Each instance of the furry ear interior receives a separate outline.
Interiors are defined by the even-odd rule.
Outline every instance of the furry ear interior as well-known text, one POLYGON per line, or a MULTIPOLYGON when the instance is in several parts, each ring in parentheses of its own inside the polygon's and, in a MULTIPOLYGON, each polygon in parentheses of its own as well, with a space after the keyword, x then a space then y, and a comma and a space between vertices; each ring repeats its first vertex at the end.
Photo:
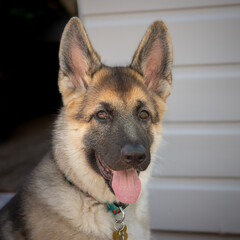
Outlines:
POLYGON ((86 32, 82 23, 79 18, 73 16, 67 24, 65 28, 61 39, 60 46, 59 57, 60 63, 59 82, 60 92, 63 94, 67 87, 69 88, 81 90, 85 90, 88 88, 91 78, 92 74, 96 72, 101 66, 101 62, 100 58, 93 48, 89 40, 86 32), (60 81, 65 81, 64 83, 60 81))
POLYGON ((173 61, 172 50, 172 46, 171 39, 169 34, 168 29, 164 22, 160 21, 156 21, 150 26, 145 34, 138 47, 133 57, 132 62, 130 66, 132 68, 143 76, 146 86, 151 90, 157 93, 165 100, 170 93, 171 89, 172 81, 172 65, 173 61))

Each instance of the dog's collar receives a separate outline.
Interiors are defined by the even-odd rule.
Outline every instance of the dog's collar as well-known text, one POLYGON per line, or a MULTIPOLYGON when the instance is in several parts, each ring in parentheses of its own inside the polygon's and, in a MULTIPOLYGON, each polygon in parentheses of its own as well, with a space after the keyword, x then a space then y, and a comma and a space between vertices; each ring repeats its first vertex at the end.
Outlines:
MULTIPOLYGON (((121 212, 120 208, 125 209, 128 205, 129 204, 120 203, 122 202, 118 203, 110 203, 109 202, 105 203, 106 206, 108 211, 110 211, 115 215, 121 212)), ((70 185, 75 186, 75 185, 68 176, 65 176, 65 178, 70 185)), ((78 188, 84 195, 97 201, 97 200, 92 197, 92 196, 87 193, 83 192, 82 190, 78 188)))

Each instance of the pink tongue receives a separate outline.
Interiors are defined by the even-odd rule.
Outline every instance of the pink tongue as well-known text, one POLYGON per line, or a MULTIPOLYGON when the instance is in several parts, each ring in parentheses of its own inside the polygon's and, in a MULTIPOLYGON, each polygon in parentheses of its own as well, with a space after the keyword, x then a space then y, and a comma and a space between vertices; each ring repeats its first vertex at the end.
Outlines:
POLYGON ((137 199, 140 193, 141 189, 141 183, 138 176, 137 171, 133 169, 129 169, 127 170, 117 171, 113 171, 112 187, 116 196, 120 202, 127 203, 134 203, 137 199))

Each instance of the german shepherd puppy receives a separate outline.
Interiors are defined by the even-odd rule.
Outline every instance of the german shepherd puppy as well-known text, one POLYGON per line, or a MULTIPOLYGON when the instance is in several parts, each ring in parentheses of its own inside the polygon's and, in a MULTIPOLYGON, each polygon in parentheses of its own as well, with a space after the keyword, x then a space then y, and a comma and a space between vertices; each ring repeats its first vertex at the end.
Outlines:
POLYGON ((162 21, 156 21, 148 29, 134 55, 131 64, 126 67, 109 67, 101 63, 100 57, 93 48, 89 40, 86 32, 80 20, 74 16, 68 23, 62 35, 59 54, 60 63, 59 78, 59 89, 62 95, 63 105, 55 125, 52 153, 45 157, 33 171, 20 191, 2 210, 0 216, 0 240, 94 240, 127 239, 126 233, 125 238, 113 236, 115 220, 120 214, 115 215, 107 208, 106 203, 111 206, 125 207, 125 218, 123 226, 127 226, 128 239, 148 239, 150 234, 147 201, 147 189, 146 185, 150 177, 153 162, 151 156, 160 140, 162 131, 161 124, 165 109, 165 102, 170 93, 172 82, 172 46, 167 27, 162 21))

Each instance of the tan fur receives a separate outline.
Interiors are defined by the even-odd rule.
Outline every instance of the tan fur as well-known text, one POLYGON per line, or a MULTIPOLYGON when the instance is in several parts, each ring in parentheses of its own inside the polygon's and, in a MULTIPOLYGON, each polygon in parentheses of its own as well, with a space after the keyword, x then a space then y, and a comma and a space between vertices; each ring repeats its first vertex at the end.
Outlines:
MULTIPOLYGON (((0 238, 4 240, 27 240, 41 240, 45 239, 58 240, 110 240, 114 231, 115 218, 113 214, 107 211, 105 202, 118 202, 117 198, 106 183, 102 175, 91 167, 86 156, 86 144, 83 139, 93 130, 100 127, 98 120, 90 120, 89 117, 98 111, 100 102, 106 102, 112 106, 116 112, 121 113, 118 118, 124 123, 121 127, 125 133, 131 132, 129 139, 133 142, 138 140, 138 133, 134 126, 134 110, 137 102, 141 101, 147 104, 149 112, 153 115, 157 113, 156 119, 149 128, 150 135, 154 136, 149 150, 153 156, 161 139, 162 129, 161 121, 166 109, 166 99, 170 92, 172 80, 171 75, 172 57, 171 42, 166 25, 162 22, 158 21, 152 24, 147 31, 138 48, 129 67, 116 69, 110 68, 101 64, 100 58, 94 50, 79 19, 73 18, 65 28, 61 43, 59 55, 60 60, 59 83, 59 91, 61 92, 64 105, 57 119, 53 136, 53 155, 47 155, 31 174, 26 184, 18 195, 21 202, 17 217, 23 220, 20 228, 16 219, 11 219, 10 209, 14 207, 14 200, 5 208, 0 216, 0 238), (128 82, 125 83, 126 92, 114 90, 114 86, 104 85, 106 79, 116 77, 119 71, 122 78, 127 77, 128 81, 134 80, 134 84, 127 86, 128 82), (70 185, 64 176, 69 177, 74 185, 70 185), (166 64, 164 73, 161 67, 162 62, 166 64), (156 33, 163 33, 164 36, 152 36, 156 33), (111 75, 114 70, 116 75, 111 75), (90 194, 92 198, 85 194, 90 194), (167 49, 163 49, 165 45, 167 49)), ((135 203, 130 204, 125 210, 128 240, 149 240, 150 236, 147 200, 148 196, 147 189, 147 183, 150 178, 154 160, 153 158, 147 169, 141 172, 139 176, 142 186, 140 195, 135 203)))

